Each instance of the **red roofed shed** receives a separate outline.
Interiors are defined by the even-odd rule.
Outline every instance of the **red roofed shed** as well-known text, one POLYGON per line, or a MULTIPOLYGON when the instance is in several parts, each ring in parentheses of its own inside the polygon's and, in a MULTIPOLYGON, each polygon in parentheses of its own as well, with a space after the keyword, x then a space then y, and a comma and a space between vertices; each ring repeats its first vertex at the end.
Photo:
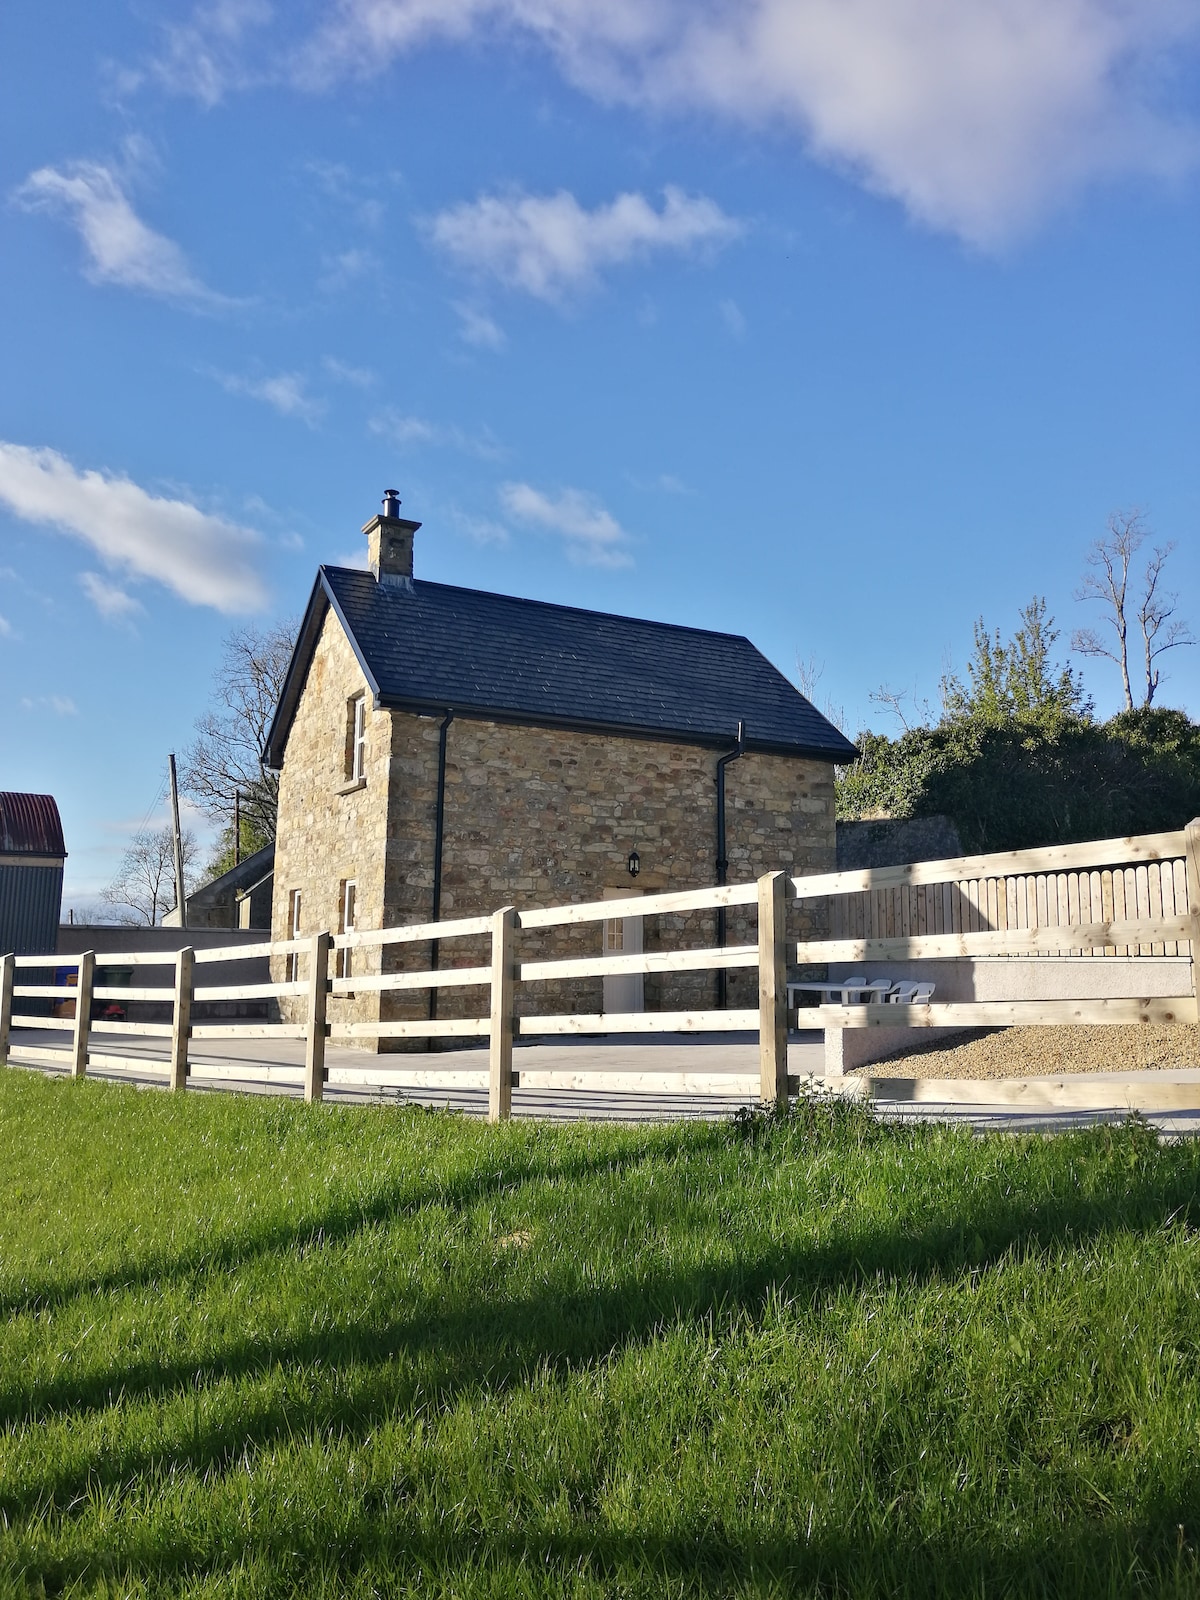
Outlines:
POLYGON ((0 791, 0 953, 51 954, 56 950, 66 852, 59 809, 53 796, 0 791))

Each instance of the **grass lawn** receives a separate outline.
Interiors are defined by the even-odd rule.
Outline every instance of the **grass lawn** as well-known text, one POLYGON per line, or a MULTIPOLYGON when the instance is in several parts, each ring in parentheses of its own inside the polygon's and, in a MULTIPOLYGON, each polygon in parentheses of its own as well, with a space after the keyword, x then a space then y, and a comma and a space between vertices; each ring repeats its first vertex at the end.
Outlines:
POLYGON ((1200 1147, 1161 1146, 1140 1126, 1017 1140, 928 1127, 884 1128, 855 1106, 810 1107, 785 1121, 657 1128, 486 1126, 439 1113, 323 1107, 221 1094, 169 1095, 0 1071, 0 1593, 7 1595, 417 1596, 1172 1595, 1200 1595, 1200 1147))

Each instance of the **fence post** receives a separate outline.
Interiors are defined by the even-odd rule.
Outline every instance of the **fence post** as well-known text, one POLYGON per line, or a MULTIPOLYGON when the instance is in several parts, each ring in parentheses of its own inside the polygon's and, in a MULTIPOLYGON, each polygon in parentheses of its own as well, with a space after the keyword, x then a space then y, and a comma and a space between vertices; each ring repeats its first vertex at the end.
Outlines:
POLYGON ((95 968, 95 952, 87 951, 80 954, 78 961, 75 1022, 72 1044, 70 1074, 72 1078, 81 1078, 86 1074, 95 968))
POLYGON ((1200 981, 1198 981, 1197 964, 1200 959, 1200 819, 1194 819, 1185 827, 1185 844, 1187 856, 1186 873, 1189 915, 1191 926, 1191 967, 1193 991, 1196 1003, 1196 1020, 1200 1022, 1200 981))
POLYGON ((8 953, 0 957, 0 1065, 7 1065, 9 1050, 13 1005, 13 992, 15 980, 15 954, 8 953))
POLYGON ((775 871, 758 878, 758 940, 760 1089, 761 1099, 785 1109, 787 1102, 787 968, 786 925, 788 882, 786 873, 775 871))
POLYGON ((511 1115, 513 1039, 514 1035, 515 953, 516 910, 512 906, 497 910, 492 919, 491 1002, 490 1007, 488 1121, 493 1122, 509 1119, 511 1115))
POLYGON ((188 1074, 188 1048, 190 1035, 194 965, 194 950, 190 947, 183 947, 176 954, 174 996, 170 1064, 170 1089, 185 1090, 188 1074))
POLYGON ((313 938, 310 957, 304 1096, 306 1102, 322 1101, 325 1076, 326 1025, 329 957, 333 936, 327 931, 322 931, 313 938))

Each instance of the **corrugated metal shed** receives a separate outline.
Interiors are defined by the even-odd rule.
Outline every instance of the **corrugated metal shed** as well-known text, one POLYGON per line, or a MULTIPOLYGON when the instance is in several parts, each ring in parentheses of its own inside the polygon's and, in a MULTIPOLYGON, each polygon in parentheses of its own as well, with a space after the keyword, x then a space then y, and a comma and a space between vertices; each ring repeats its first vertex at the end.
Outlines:
POLYGON ((0 855, 21 854, 67 857, 60 815, 53 796, 0 791, 0 855))
POLYGON ((0 792, 0 953, 34 954, 55 953, 61 910, 63 867, 66 852, 59 811, 53 796, 0 792))

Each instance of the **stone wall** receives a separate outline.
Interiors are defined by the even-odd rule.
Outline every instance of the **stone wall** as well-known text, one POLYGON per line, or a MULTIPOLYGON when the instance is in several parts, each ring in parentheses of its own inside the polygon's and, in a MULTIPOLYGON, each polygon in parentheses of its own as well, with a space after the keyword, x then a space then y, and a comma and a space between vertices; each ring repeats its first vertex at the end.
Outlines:
MULTIPOLYGON (((335 615, 328 611, 289 735, 280 784, 272 921, 272 940, 289 939, 291 891, 301 890, 301 933, 339 929, 341 884, 348 879, 357 882, 357 925, 366 928, 379 927, 383 896, 391 738, 390 713, 373 710, 361 668, 335 615), (367 697, 365 778, 358 785, 348 782, 348 701, 360 692, 367 697)), ((330 1022, 365 1021, 378 1018, 378 996, 361 992, 350 999, 331 997, 328 1012, 330 1022)), ((354 972, 379 971, 378 948, 354 952, 354 972)), ((286 958, 273 957, 272 979, 284 980, 286 958)), ((294 1005, 281 1001, 283 1016, 303 1015, 304 1001, 294 1005)), ((307 961, 301 956, 298 976, 306 977, 307 961)))
POLYGON ((836 827, 837 870, 854 870, 959 857, 964 853, 955 824, 948 816, 936 814, 929 816, 900 819, 887 818, 838 820, 836 827))
MULTIPOLYGON (((715 882, 716 751, 658 741, 456 719, 448 729, 441 913, 443 919, 478 916, 510 903, 519 909, 605 898, 606 892, 633 894, 706 887, 715 882), (626 866, 632 849, 640 854, 641 872, 633 881, 626 866)), ((743 881, 770 870, 830 870, 834 862, 832 770, 827 764, 751 753, 726 768, 728 880, 743 881)), ((432 902, 438 720, 396 713, 393 723, 393 758, 384 919, 389 924, 427 920, 432 902)), ((602 979, 591 978, 518 989, 519 1012, 599 1012, 602 1008, 602 979)), ((647 1010, 711 1008, 716 1001, 716 974, 647 975, 644 998, 647 1010)), ((520 959, 600 955, 602 926, 593 923, 518 935, 520 959)), ((717 914, 711 912, 646 920, 645 949, 713 945, 717 914)), ((487 965, 489 940, 485 937, 444 943, 439 956, 442 965, 487 965)), ((487 1005, 483 990, 442 990, 437 1003, 440 1016, 480 1015, 487 1005)), ((757 975, 744 971, 729 974, 729 1004, 757 1005, 757 975)), ((753 907, 728 913, 728 943, 751 943, 757 935, 753 907)), ((388 952, 388 970, 415 970, 428 961, 428 945, 396 947, 388 952)), ((386 996, 384 1016, 425 1016, 425 995, 386 996)), ((796 907, 789 932, 795 939, 811 927, 796 907)))
MULTIPOLYGON (((716 764, 720 751, 673 743, 455 718, 448 730, 441 919, 488 915, 504 903, 522 908, 601 899, 606 891, 651 892, 707 887, 715 882, 716 764), (641 871, 635 883, 626 867, 632 849, 640 855, 641 871)), ((369 712, 366 785, 344 793, 346 701, 364 686, 358 664, 332 612, 328 614, 291 732, 281 779, 273 937, 286 938, 290 889, 301 888, 304 930, 337 926, 339 881, 357 878, 359 929, 428 921, 432 910, 439 716, 369 712)), ((725 768, 728 881, 746 881, 770 870, 825 871, 835 864, 833 769, 826 763, 749 752, 725 768)), ((599 1012, 603 980, 595 978, 518 988, 519 1012, 599 1012)), ((646 1010, 711 1008, 716 1002, 716 973, 647 975, 646 1010)), ((600 923, 519 934, 519 958, 601 954, 600 923)), ((330 1021, 426 1016, 427 991, 383 995, 331 1001, 330 1021)), ((715 944, 715 911, 646 920, 645 949, 715 944)), ((442 1018, 486 1013, 486 989, 441 989, 435 1003, 442 1018)), ((487 965, 490 941, 484 936, 440 943, 441 966, 487 965)), ((384 971, 416 970, 429 965, 428 943, 384 947, 384 971)), ((752 943, 756 936, 756 910, 749 906, 728 912, 728 944, 752 943)), ((757 1005, 757 974, 748 970, 729 973, 729 1005, 757 1005)), ((817 930, 797 906, 790 911, 789 938, 817 930)), ((378 950, 358 959, 356 972, 379 971, 378 950)))

